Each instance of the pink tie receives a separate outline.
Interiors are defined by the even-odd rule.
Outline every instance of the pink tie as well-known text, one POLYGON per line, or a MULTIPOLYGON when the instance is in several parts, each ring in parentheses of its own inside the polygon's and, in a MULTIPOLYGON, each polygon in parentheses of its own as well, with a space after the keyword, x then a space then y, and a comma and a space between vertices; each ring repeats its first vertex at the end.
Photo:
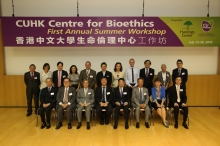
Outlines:
POLYGON ((58 75, 58 87, 62 86, 61 85, 60 75, 60 71, 57 72, 59 72, 58 75))

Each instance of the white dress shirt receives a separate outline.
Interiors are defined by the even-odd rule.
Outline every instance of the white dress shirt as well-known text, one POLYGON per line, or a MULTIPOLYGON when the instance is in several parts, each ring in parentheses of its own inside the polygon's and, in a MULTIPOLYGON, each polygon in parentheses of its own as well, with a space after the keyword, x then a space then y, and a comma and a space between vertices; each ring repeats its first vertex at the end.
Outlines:
POLYGON ((131 87, 129 86, 131 86, 130 83, 134 83, 136 87, 137 85, 137 80, 139 77, 139 69, 138 69, 134 67, 129 67, 129 68, 126 69, 126 82, 127 86, 131 87), (132 82, 132 68, 133 68, 134 78, 134 82, 132 82))
POLYGON ((46 87, 47 87, 46 82, 47 77, 48 78, 52 78, 52 72, 50 71, 49 70, 46 74, 44 71, 40 73, 40 80, 41 82, 40 89, 42 89, 46 87))

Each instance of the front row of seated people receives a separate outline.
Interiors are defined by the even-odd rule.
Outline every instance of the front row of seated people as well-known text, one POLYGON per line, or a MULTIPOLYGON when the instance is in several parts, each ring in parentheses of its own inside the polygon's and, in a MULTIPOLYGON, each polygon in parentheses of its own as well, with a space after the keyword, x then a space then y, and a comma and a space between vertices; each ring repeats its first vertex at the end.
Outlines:
MULTIPOLYGON (((144 110, 145 118, 145 127, 149 128, 148 120, 150 115, 150 106, 156 110, 158 114, 162 119, 164 126, 168 128, 169 124, 166 119, 165 101, 165 89, 161 86, 161 82, 159 78, 154 79, 154 86, 151 91, 152 93, 152 102, 150 102, 148 90, 147 88, 143 87, 144 81, 141 77, 137 80, 138 85, 133 90, 131 95, 129 95, 129 88, 125 86, 125 81, 122 77, 118 81, 118 87, 113 89, 107 85, 107 80, 104 76, 101 80, 101 86, 97 87, 95 93, 93 89, 89 88, 89 84, 88 80, 83 80, 83 88, 79 89, 77 93, 74 87, 70 86, 70 82, 69 78, 65 78, 63 82, 63 86, 58 89, 52 86, 52 79, 47 77, 46 81, 47 87, 43 89, 40 98, 41 103, 39 113, 41 117, 42 122, 41 129, 45 128, 48 129, 51 127, 50 121, 50 117, 52 109, 56 108, 58 123, 55 129, 59 129, 63 126, 62 122, 65 111, 67 117, 68 125, 68 129, 72 128, 71 122, 76 108, 78 123, 76 128, 79 129, 82 125, 82 112, 84 109, 85 113, 88 131, 90 128, 90 124, 91 110, 95 111, 98 116, 100 120, 100 125, 108 125, 110 117, 114 107, 114 124, 113 128, 117 130, 118 124, 118 120, 120 113, 121 109, 123 109, 124 116, 125 122, 125 129, 129 128, 128 120, 129 116, 129 107, 133 107, 136 120, 136 128, 140 128, 140 112, 144 110), (46 120, 44 119, 46 114, 46 120)), ((186 104, 186 92, 185 88, 181 84, 181 76, 177 76, 175 79, 175 84, 170 88, 169 93, 169 108, 174 108, 174 117, 175 121, 174 128, 178 129, 178 117, 179 109, 183 109, 183 121, 182 126, 188 130, 188 126, 186 123, 188 115, 188 108, 186 104)))

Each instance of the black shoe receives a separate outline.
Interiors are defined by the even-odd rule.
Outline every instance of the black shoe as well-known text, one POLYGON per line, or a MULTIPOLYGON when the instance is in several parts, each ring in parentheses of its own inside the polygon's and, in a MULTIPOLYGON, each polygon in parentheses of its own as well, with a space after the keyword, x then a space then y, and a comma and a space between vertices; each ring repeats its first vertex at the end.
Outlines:
POLYGON ((62 125, 64 124, 60 123, 56 126, 56 129, 60 129, 60 127, 64 126, 62 125))
POLYGON ((125 125, 125 129, 128 129, 129 127, 128 122, 126 122, 125 125))
POLYGON ((81 125, 81 122, 79 122, 77 126, 77 129, 80 129, 81 125))
POLYGON ((87 122, 87 130, 91 129, 90 128, 90 124, 91 123, 87 122))
POLYGON ((136 128, 139 128, 140 126, 138 121, 136 124, 136 128))
POLYGON ((72 127, 71 123, 68 123, 68 129, 72 129, 72 127))
POLYGON ((43 122, 40 128, 43 129, 46 127, 46 123, 43 122))
POLYGON ((150 128, 149 124, 147 123, 149 122, 145 122, 145 124, 146 128, 150 128))
POLYGON ((182 125, 185 129, 189 129, 187 124, 185 123, 186 122, 182 123, 182 125))
POLYGON ((175 130, 176 129, 178 129, 178 124, 176 122, 174 125, 175 130))
POLYGON ((100 125, 104 125, 104 119, 101 119, 100 121, 100 125))
POLYGON ((27 117, 31 115, 33 113, 27 113, 26 115, 27 117))
POLYGON ((115 123, 113 128, 116 129, 117 129, 118 125, 118 123, 115 123))
POLYGON ((107 120, 105 120, 105 125, 108 125, 109 123, 109 121, 107 120))
POLYGON ((46 129, 49 129, 51 126, 51 124, 49 123, 46 124, 46 129))

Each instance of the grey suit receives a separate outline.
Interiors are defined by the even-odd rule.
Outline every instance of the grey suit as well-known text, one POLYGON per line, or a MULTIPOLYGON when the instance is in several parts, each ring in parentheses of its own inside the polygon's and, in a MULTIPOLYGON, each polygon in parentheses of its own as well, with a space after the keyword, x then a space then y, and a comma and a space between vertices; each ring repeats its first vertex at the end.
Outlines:
MULTIPOLYGON (((68 92, 68 102, 69 106, 67 106, 65 110, 66 110, 67 120, 68 118, 68 123, 71 123, 72 119, 72 111, 76 106, 76 92, 74 87, 70 86, 68 92)), ((57 102, 58 106, 57 104, 58 120, 60 122, 62 122, 63 116, 63 110, 64 110, 62 106, 60 104, 64 103, 63 102, 65 90, 65 87, 63 86, 59 88, 56 99, 57 99, 57 102)))
POLYGON ((160 73, 159 71, 157 76, 161 81, 162 85, 168 85, 166 84, 171 82, 171 80, 170 74, 167 70, 166 73, 166 79, 167 80, 163 81, 162 72, 161 70, 160 73))
MULTIPOLYGON (((137 122, 139 122, 140 112, 140 105, 139 107, 140 101, 140 96, 139 87, 135 87, 132 92, 132 104, 135 109, 136 121, 137 122)), ((145 111, 145 122, 148 122, 149 117, 150 113, 150 110, 148 105, 149 97, 148 89, 144 87, 141 89, 143 89, 142 98, 142 103, 145 103, 146 104, 145 111)))
POLYGON ((78 122, 81 122, 82 120, 82 110, 85 109, 86 115, 86 121, 89 122, 90 122, 90 115, 91 115, 90 111, 94 104, 95 99, 94 98, 94 90, 89 88, 88 89, 86 94, 85 96, 84 88, 82 88, 78 90, 77 95, 77 114, 78 122), (88 106, 84 107, 79 104, 84 103, 86 102, 86 104, 90 104, 88 106))
POLYGON ((94 89, 94 86, 96 82, 96 71, 95 71, 91 69, 90 70, 89 74, 88 75, 87 77, 86 70, 87 69, 85 69, 81 71, 80 73, 79 80, 82 88, 83 86, 83 81, 85 78, 86 80, 88 76, 89 84, 89 88, 94 89))

